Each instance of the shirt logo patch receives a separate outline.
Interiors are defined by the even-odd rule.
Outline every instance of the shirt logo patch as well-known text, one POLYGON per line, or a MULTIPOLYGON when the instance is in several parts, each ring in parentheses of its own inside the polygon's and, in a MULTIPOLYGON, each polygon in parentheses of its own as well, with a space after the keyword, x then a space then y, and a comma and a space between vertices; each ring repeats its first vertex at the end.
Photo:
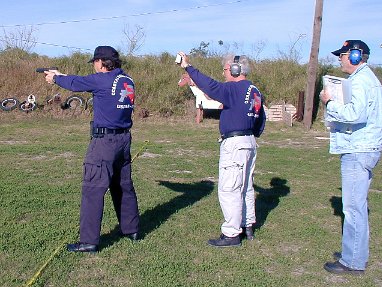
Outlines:
POLYGON ((120 95, 121 96, 119 100, 119 102, 124 102, 124 99, 127 98, 130 100, 131 104, 134 104, 134 100, 135 96, 134 87, 131 85, 126 84, 128 83, 123 83, 124 89, 121 90, 120 95))
POLYGON ((261 98, 259 94, 255 91, 253 94, 253 96, 254 96, 252 109, 254 110, 255 114, 258 114, 260 110, 261 106, 261 98))
POLYGON ((247 91, 247 93, 245 99, 245 104, 249 104, 249 107, 247 115, 251 117, 253 117, 258 118, 259 116, 262 103, 262 98, 260 93, 254 85, 250 85, 247 91))

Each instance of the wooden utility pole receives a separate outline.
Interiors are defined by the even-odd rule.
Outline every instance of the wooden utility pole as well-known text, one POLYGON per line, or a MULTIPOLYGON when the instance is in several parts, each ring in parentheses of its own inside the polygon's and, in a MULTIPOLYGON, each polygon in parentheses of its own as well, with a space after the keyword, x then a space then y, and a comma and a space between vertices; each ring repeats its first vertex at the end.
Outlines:
POLYGON ((318 63, 318 55, 320 42, 322 21, 323 5, 323 0, 316 0, 316 3, 314 21, 313 34, 311 50, 307 73, 308 77, 306 91, 306 95, 304 113, 304 118, 303 122, 305 127, 310 130, 312 123, 313 105, 314 101, 315 87, 317 71, 318 63))

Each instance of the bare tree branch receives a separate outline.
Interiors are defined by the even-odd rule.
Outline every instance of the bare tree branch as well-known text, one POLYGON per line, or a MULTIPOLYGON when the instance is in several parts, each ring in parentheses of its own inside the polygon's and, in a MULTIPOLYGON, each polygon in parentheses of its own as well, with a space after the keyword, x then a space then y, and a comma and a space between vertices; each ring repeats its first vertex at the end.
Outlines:
POLYGON ((3 35, 0 36, 0 42, 3 50, 10 49, 14 49, 14 48, 22 50, 26 52, 31 52, 35 46, 36 44, 36 39, 33 35, 33 34, 36 30, 32 27, 26 28, 28 27, 19 27, 17 30, 13 31, 7 31, 3 28, 3 35))
POLYGON ((126 39, 127 53, 128 55, 132 55, 138 51, 140 50, 140 49, 143 45, 145 41, 146 35, 144 31, 143 27, 139 26, 140 25, 135 25, 134 30, 130 29, 129 25, 125 25, 123 31, 123 35, 124 33, 126 39))

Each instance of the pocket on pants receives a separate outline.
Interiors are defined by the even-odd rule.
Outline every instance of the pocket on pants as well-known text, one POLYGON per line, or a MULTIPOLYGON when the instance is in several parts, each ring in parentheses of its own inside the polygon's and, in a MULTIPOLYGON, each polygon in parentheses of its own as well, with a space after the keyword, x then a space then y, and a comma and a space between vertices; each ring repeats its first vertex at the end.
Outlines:
POLYGON ((222 191, 225 191, 230 192, 236 190, 240 190, 243 184, 243 164, 240 164, 236 162, 225 162, 221 164, 219 172, 220 172, 220 176, 219 183, 222 191))
POLYGON ((84 178, 84 182, 91 182, 96 181, 100 179, 102 174, 102 166, 100 163, 94 164, 96 163, 85 162, 83 165, 84 178))
POLYGON ((372 152, 367 154, 369 155, 365 161, 365 165, 366 169, 370 170, 370 171, 374 169, 378 163, 380 158, 380 152, 372 152))

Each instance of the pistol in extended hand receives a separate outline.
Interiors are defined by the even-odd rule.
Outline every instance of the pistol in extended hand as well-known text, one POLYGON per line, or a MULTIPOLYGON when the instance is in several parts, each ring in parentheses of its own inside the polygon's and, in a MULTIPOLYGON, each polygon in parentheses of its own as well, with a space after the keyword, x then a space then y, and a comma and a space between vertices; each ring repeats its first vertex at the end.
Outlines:
POLYGON ((44 73, 44 71, 54 70, 58 70, 58 68, 56 67, 51 67, 49 68, 38 68, 37 67, 36 72, 40 73, 44 73))

